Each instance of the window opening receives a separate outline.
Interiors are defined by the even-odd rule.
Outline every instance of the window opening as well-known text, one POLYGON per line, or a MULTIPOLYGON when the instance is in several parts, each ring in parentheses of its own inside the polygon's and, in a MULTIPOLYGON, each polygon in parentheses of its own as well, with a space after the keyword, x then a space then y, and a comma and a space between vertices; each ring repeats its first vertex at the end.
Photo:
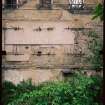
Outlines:
POLYGON ((17 6, 16 1, 16 0, 6 0, 6 8, 16 8, 16 4, 17 6))
POLYGON ((77 9, 83 9, 84 5, 84 0, 69 0, 70 8, 71 10, 75 9, 79 10, 77 9))

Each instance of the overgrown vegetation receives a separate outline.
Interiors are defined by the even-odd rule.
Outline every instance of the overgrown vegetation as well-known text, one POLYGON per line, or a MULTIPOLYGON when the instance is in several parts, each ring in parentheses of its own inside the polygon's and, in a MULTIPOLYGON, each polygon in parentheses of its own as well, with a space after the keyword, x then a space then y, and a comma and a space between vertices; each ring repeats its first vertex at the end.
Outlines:
POLYGON ((93 69, 98 70, 100 70, 101 67, 102 69, 103 65, 103 58, 102 60, 103 56, 102 54, 103 48, 103 43, 101 39, 100 37, 99 39, 99 37, 95 31, 90 31, 88 35, 89 38, 91 38, 90 42, 88 43, 88 47, 90 51, 90 52, 89 56, 87 60, 92 64, 93 69))
POLYGON ((99 3, 99 5, 98 3, 93 12, 93 18, 92 19, 100 18, 100 20, 103 20, 103 15, 104 11, 103 13, 104 8, 103 4, 99 3))
POLYGON ((72 78, 71 82, 70 80, 66 82, 54 82, 44 83, 38 86, 32 85, 32 83, 28 81, 20 83, 21 84, 15 85, 10 82, 5 81, 3 84, 3 95, 2 100, 4 104, 5 105, 101 105, 100 98, 100 93, 102 86, 102 78, 100 77, 94 76, 96 77, 88 77, 78 74, 77 76, 77 74, 72 78))

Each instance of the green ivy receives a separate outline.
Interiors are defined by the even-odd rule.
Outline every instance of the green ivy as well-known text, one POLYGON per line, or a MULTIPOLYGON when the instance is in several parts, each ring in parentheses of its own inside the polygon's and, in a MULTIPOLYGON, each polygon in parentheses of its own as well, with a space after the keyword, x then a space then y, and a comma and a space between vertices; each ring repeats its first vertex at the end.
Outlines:
POLYGON ((100 2, 95 8, 93 12, 93 16, 94 15, 92 19, 95 19, 99 17, 101 21, 102 19, 103 21, 103 11, 104 7, 100 2))
POLYGON ((103 43, 101 39, 100 39, 95 31, 90 31, 88 35, 89 38, 90 36, 91 40, 88 44, 88 47, 90 51, 90 53, 87 59, 88 62, 91 63, 91 64, 94 70, 95 68, 95 70, 98 69, 100 70, 101 67, 103 67, 103 61, 102 57, 103 57, 101 53, 100 52, 103 48, 103 43))

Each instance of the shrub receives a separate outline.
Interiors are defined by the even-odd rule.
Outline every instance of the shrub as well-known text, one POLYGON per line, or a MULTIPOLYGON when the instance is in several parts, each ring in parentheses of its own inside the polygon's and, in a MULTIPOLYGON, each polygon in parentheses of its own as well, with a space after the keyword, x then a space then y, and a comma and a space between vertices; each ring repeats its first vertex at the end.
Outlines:
MULTIPOLYGON (((21 94, 21 92, 18 93, 18 88, 20 90, 18 87, 19 86, 21 87, 21 84, 24 89, 23 83, 22 85, 21 83, 16 86, 15 87, 15 92, 17 92, 18 94, 18 98, 17 96, 11 93, 13 96, 13 100, 11 100, 5 103, 4 105, 100 105, 100 101, 99 101, 98 97, 100 93, 101 88, 101 84, 102 78, 98 77, 89 77, 78 75, 74 77, 72 81, 68 81, 64 82, 65 81, 59 82, 52 82, 44 83, 38 86, 33 86, 35 85, 30 84, 32 88, 32 89, 28 87, 30 85, 26 83, 25 84, 25 88, 24 92, 23 89, 21 94), (28 91, 26 90, 28 89, 28 91), (26 88, 27 86, 27 89, 26 88)), ((6 96, 7 95, 9 96, 10 94, 5 94, 5 98, 6 96)), ((12 97, 8 97, 8 99, 6 100, 8 100, 12 97)), ((8 88, 4 88, 5 91, 8 88)))

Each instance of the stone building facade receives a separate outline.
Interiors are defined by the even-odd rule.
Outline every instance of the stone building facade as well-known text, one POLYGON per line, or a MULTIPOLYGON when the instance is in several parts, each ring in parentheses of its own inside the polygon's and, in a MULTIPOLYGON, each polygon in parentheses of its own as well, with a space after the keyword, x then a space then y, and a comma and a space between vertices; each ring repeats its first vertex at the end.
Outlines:
MULTIPOLYGON (((4 53, 2 62, 3 80, 8 80, 13 82, 17 84, 18 83, 23 80, 32 79, 33 83, 39 84, 39 83, 47 81, 59 80, 63 80, 63 71, 67 71, 71 72, 73 70, 77 69, 83 64, 83 60, 82 58, 88 53, 87 48, 87 42, 83 40, 87 38, 86 37, 83 32, 81 30, 77 31, 74 30, 76 30, 86 28, 86 29, 91 28, 86 25, 86 24, 91 21, 90 15, 88 16, 78 16, 78 18, 65 10, 62 9, 58 10, 46 10, 35 10, 35 6, 38 4, 43 3, 41 2, 45 0, 28 0, 25 6, 20 7, 14 11, 5 15, 6 14, 2 14, 4 15, 2 22, 3 22, 2 35, 2 49, 4 53), (25 10, 27 7, 28 9, 30 5, 31 9, 29 10, 25 10), (77 37, 80 36, 79 38, 77 37)), ((49 0, 51 4, 68 4, 70 0, 49 0)), ((95 0, 89 0, 91 1, 94 3, 95 0)), ((16 4, 17 3, 19 3, 19 0, 17 0, 16 4)), ((4 1, 3 0, 4 5, 6 2, 4 1)), ((48 2, 44 2, 45 4, 48 2)))
MULTIPOLYGON (((44 7, 42 6, 46 7, 50 7, 56 4, 62 4, 66 5, 71 4, 84 4, 82 3, 87 4, 93 4, 98 2, 102 2, 102 0, 93 0, 95 1, 91 0, 35 0, 37 3, 37 5, 41 6, 44 7)), ((12 7, 17 8, 25 3, 29 1, 30 0, 2 0, 2 8, 8 7, 12 7)))
POLYGON ((34 22, 36 23, 28 22, 21 22, 21 27, 19 22, 14 22, 12 23, 13 24, 9 23, 5 26, 9 28, 6 30, 4 29, 5 32, 3 33, 4 39, 4 51, 6 51, 6 54, 4 64, 3 62, 4 67, 2 67, 6 70, 4 73, 4 78, 8 80, 12 80, 14 81, 14 77, 16 81, 14 82, 19 82, 21 80, 26 79, 30 77, 36 83, 47 80, 62 80, 62 75, 61 71, 64 69, 73 68, 71 67, 75 65, 75 61, 78 59, 79 59, 77 63, 80 62, 80 57, 73 59, 74 58, 75 58, 73 54, 78 53, 83 49, 79 48, 78 47, 78 52, 75 51, 75 47, 76 49, 77 47, 74 40, 75 39, 75 35, 72 31, 65 29, 69 26, 68 22, 58 22, 60 23, 52 22, 34 22), (20 27, 20 30, 17 30, 11 29, 16 26, 20 27), (43 78, 42 75, 38 81, 39 76, 38 76, 40 72, 43 73, 43 78), (6 75, 13 73, 14 71, 14 75, 6 75), (37 76, 32 76, 32 74, 33 73, 37 76), (24 72, 27 76, 25 78, 24 72))

